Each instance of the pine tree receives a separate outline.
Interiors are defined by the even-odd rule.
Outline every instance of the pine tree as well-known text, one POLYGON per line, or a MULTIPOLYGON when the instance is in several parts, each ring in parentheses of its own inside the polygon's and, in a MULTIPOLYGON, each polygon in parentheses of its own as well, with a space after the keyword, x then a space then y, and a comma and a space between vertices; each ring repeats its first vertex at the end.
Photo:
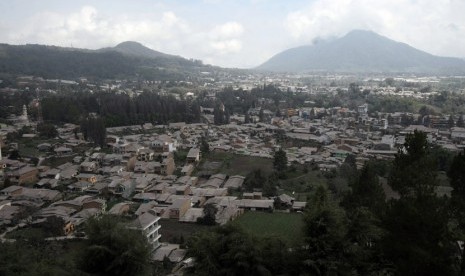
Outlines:
POLYGON ((273 165, 275 169, 279 172, 282 172, 286 170, 287 168, 287 163, 288 161, 286 153, 281 147, 279 150, 275 152, 274 157, 273 165))
POLYGON ((464 119, 463 118, 463 114, 460 114, 456 124, 458 128, 459 127, 465 127, 464 119))

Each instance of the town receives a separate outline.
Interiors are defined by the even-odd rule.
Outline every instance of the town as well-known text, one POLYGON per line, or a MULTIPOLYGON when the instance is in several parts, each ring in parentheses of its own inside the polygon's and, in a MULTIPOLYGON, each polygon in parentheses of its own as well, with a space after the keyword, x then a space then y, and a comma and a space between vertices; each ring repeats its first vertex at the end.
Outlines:
MULTIPOLYGON (((178 269, 191 263, 191 259, 186 257, 184 240, 197 230, 196 225, 225 225, 252 213, 284 213, 301 217, 312 191, 321 183, 328 183, 333 192, 343 194, 348 188, 348 181, 334 181, 334 174, 350 160, 360 170, 369 159, 382 164, 395 158, 406 137, 416 131, 425 133, 429 142, 441 151, 456 154, 465 148, 465 128, 462 110, 456 109, 445 115, 430 103, 443 97, 463 97, 464 88, 460 87, 446 95, 434 89, 451 80, 434 77, 395 77, 359 78, 349 75, 269 75, 257 74, 211 77, 209 72, 203 72, 204 77, 195 82, 151 82, 113 81, 103 84, 94 84, 84 79, 73 81, 44 79, 30 76, 17 78, 15 83, 0 89, 3 97, 30 96, 30 102, 20 107, 20 113, 11 113, 0 123, 0 174, 3 186, 0 192, 0 220, 2 241, 11 240, 32 228, 40 228, 52 223, 56 228, 53 235, 47 232, 47 239, 85 239, 84 225, 88 219, 106 214, 124 217, 130 227, 144 232, 151 246, 153 260, 161 262, 167 259, 178 269), (199 122, 170 121, 164 125, 151 120, 140 124, 105 127, 102 143, 90 136, 90 126, 85 135, 81 125, 74 123, 51 124, 44 132, 43 125, 50 113, 43 102, 57 94, 74 94, 77 90, 92 94, 102 91, 136 98, 148 92, 181 101, 198 102, 199 122), (395 106, 393 110, 373 110, 369 96, 402 103, 411 102, 422 108, 395 106), (254 93, 260 96, 241 113, 231 105, 229 98, 240 103, 254 93), (343 98, 356 93, 361 97, 359 102, 343 102, 343 98), (266 95, 267 89, 273 89, 274 94, 266 95), (293 106, 295 97, 301 102, 293 106), (275 178, 270 176, 275 170, 275 178)), ((437 186, 437 194, 450 196, 452 188, 448 185, 437 186)), ((384 181, 383 186, 387 197, 398 198, 399 194, 393 191, 384 181)), ((87 120, 97 120, 100 114, 90 114, 87 120)), ((12 105, 2 110, 16 110, 12 105)))

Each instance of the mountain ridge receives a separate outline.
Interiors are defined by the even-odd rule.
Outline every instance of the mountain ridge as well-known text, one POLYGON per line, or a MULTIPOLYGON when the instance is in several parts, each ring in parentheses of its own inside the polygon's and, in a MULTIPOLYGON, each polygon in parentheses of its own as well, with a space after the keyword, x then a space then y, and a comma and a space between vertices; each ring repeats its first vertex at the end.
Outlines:
POLYGON ((98 49, 97 51, 116 51, 125 54, 135 56, 150 58, 167 57, 167 58, 171 57, 176 58, 183 58, 175 55, 168 54, 158 51, 152 49, 146 46, 139 42, 133 41, 125 41, 120 43, 113 47, 107 47, 98 49))
POLYGON ((305 71, 362 72, 378 72, 383 73, 395 72, 428 73, 451 73, 456 72, 461 73, 465 73, 465 61, 459 58, 443 57, 436 56, 412 47, 405 43, 392 40, 386 37, 380 35, 372 31, 360 30, 354 30, 340 38, 327 41, 322 41, 316 44, 297 47, 285 50, 273 56, 267 61, 256 68, 260 70, 300 72, 305 71))
POLYGON ((189 75, 196 74, 199 68, 211 68, 211 66, 202 64, 202 62, 160 52, 151 49, 137 42, 126 41, 115 46, 95 50, 80 48, 61 47, 50 45, 30 44, 20 45, 0 44, 0 73, 34 75, 49 78, 75 78, 79 77, 112 78, 143 77, 147 79, 168 80, 177 80, 184 79, 189 75))

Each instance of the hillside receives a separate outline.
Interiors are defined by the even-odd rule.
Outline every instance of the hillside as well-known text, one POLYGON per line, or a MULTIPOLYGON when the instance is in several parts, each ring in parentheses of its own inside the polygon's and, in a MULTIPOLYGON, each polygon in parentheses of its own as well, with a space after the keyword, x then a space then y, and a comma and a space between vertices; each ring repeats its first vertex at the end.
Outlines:
POLYGON ((183 79, 187 76, 195 73, 202 68, 208 67, 197 61, 188 60, 182 57, 170 55, 155 51, 135 42, 124 42, 114 47, 95 50, 39 45, 34 44, 18 45, 0 44, 0 73, 33 75, 48 78, 74 78, 81 77, 105 79, 124 78, 129 78, 142 75, 145 79, 164 80, 172 80, 183 79))
POLYGON ((370 31, 355 30, 349 33, 342 38, 320 42, 310 46, 303 46, 286 50, 277 54, 256 69, 275 71, 289 71, 293 72, 306 71, 362 72, 406 72, 429 73, 465 73, 465 61, 457 58, 439 57, 414 48, 404 43, 395 41, 370 31))

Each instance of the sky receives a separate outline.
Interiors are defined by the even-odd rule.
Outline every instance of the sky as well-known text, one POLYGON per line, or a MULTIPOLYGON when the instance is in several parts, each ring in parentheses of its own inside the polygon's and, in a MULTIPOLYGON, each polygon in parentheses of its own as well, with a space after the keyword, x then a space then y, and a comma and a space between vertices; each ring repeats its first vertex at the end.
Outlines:
POLYGON ((422 50, 439 56, 465 57, 465 0, 278 0, 93 0, 0 0, 0 43, 17 44, 41 44, 93 49, 114 46, 123 41, 137 41, 154 50, 187 58, 201 59, 204 63, 226 67, 249 68, 257 66, 281 51, 294 47, 311 44, 318 39, 339 37, 354 29, 370 30, 387 37, 405 43, 422 50))

